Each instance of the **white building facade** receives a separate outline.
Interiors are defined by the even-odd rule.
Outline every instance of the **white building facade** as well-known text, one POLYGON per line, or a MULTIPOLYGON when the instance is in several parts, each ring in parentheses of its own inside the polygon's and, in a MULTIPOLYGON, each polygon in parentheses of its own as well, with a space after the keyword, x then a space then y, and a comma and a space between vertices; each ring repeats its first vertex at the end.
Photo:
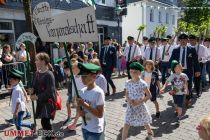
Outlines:
POLYGON ((135 36, 133 37, 137 38, 139 32, 137 30, 140 25, 146 25, 146 26, 145 30, 141 33, 139 41, 141 42, 142 41, 142 37, 145 36, 149 37, 154 35, 154 31, 156 27, 156 26, 161 25, 165 26, 168 28, 166 34, 167 35, 172 35, 175 33, 174 31, 177 26, 178 12, 177 7, 173 5, 166 4, 166 3, 153 0, 154 1, 139 1, 128 4, 127 9, 127 16, 123 16, 122 19, 122 40, 124 41, 126 40, 128 35, 135 36))

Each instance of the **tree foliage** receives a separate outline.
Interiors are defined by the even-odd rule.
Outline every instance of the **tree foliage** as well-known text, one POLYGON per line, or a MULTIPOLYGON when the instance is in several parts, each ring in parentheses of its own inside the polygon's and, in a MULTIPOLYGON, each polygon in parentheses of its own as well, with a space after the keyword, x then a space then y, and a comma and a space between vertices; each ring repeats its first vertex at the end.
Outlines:
POLYGON ((184 15, 181 20, 184 21, 188 23, 192 23, 194 25, 199 26, 203 23, 201 22, 207 21, 210 16, 210 12, 209 7, 210 7, 210 3, 208 3, 208 0, 183 0, 183 5, 188 8, 184 10, 184 15))

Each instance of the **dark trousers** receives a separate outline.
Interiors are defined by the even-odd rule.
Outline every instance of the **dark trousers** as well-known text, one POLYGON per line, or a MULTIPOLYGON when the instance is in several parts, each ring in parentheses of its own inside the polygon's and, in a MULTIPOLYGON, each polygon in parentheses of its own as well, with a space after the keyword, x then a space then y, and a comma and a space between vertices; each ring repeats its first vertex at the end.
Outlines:
MULTIPOLYGON (((50 118, 41 118, 41 123, 43 130, 48 131, 53 131, 52 128, 52 126, 50 122, 50 118)), ((47 140, 51 140, 55 138, 53 137, 51 137, 49 136, 44 138, 47 140)), ((52 133, 51 132, 51 134, 52 134, 52 133)))
POLYGON ((209 79, 209 84, 210 82, 210 61, 208 61, 207 64, 206 69, 209 79))
POLYGON ((162 77, 162 84, 164 85, 166 81, 166 76, 167 78, 170 74, 168 72, 169 66, 169 62, 161 62, 160 65, 160 69, 162 77))
POLYGON ((112 75, 112 70, 104 69, 103 69, 103 74, 107 81, 108 82, 107 87, 107 92, 110 93, 109 87, 109 83, 111 85, 112 89, 115 89, 116 87, 113 82, 111 77, 112 75))
MULTIPOLYGON (((186 70, 184 70, 183 73, 185 73, 188 77, 189 81, 188 79, 188 87, 189 95, 186 96, 186 99, 189 101, 192 97, 192 83, 193 77, 192 79, 193 75, 191 74, 186 70)), ((193 73, 193 72, 192 71, 192 73, 193 73)))
MULTIPOLYGON (((202 89, 200 88, 202 88, 201 85, 201 75, 198 77, 194 77, 194 82, 196 93, 199 94, 202 89)), ((203 63, 200 63, 201 73, 202 74, 203 67, 203 63)), ((204 81, 202 81, 202 86, 204 86, 204 81)))
POLYGON ((129 69, 130 71, 129 66, 130 62, 127 62, 127 69, 128 79, 131 79, 130 73, 129 69))

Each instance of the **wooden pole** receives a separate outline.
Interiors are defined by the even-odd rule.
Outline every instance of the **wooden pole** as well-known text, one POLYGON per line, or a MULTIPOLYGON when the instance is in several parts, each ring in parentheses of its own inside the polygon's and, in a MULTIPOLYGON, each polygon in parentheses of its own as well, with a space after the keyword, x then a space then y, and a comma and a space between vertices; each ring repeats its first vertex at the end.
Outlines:
MULTIPOLYGON (((29 55, 29 47, 28 43, 26 43, 26 47, 27 51, 26 50, 27 58, 27 65, 26 63, 27 67, 26 65, 27 69, 27 76, 28 78, 27 83, 27 87, 30 88, 32 87, 32 83, 31 76, 30 72, 31 72, 30 64, 29 55)), ((36 126, 35 111, 35 109, 34 100, 33 102, 32 100, 32 109, 34 124, 36 128, 36 126)))
MULTIPOLYGON (((68 52, 66 43, 64 43, 64 47, 67 60, 68 64, 70 67, 71 78, 73 83, 74 88, 76 93, 76 97, 79 98, 80 98, 77 88, 76 83, 74 78, 73 73, 72 67, 69 54, 68 52)), ((87 125, 85 116, 81 117, 83 118, 83 121, 85 125, 87 125)), ((81 110, 83 110, 81 106, 80 109, 81 110)))

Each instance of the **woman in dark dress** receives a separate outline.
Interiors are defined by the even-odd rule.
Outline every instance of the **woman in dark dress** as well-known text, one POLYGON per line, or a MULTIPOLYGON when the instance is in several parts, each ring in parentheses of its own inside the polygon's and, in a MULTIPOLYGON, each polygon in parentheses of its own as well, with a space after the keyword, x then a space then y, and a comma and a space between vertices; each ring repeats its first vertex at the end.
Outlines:
POLYGON ((11 68, 12 70, 12 65, 9 65, 9 64, 14 62, 14 58, 12 54, 11 53, 11 49, 10 45, 6 44, 3 46, 3 50, 1 60, 4 65, 2 66, 3 82, 5 83, 3 83, 7 88, 8 83, 9 84, 7 76, 9 74, 7 73, 11 68))
MULTIPOLYGON (((36 94, 32 95, 31 96, 31 100, 37 100, 37 104, 35 117, 38 119, 40 118, 41 119, 41 123, 43 130, 45 130, 52 131, 53 133, 51 122, 50 124, 50 119, 54 120, 56 109, 54 102, 56 101, 56 97, 55 93, 56 93, 55 83, 55 79, 52 71, 49 70, 50 63, 50 59, 47 53, 40 53, 36 55, 36 61, 35 61, 37 69, 37 72, 36 72, 33 84, 34 92, 36 94)), ((50 140, 54 138, 52 137, 46 137, 46 140, 50 140)))

